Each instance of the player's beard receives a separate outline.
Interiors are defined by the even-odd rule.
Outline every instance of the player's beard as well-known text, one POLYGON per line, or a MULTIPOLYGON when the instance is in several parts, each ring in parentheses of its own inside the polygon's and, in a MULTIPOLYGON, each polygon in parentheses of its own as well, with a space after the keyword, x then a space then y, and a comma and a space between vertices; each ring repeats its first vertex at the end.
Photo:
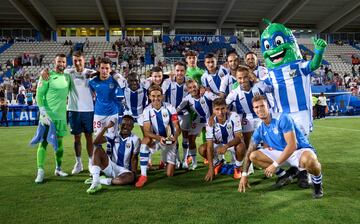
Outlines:
POLYGON ((59 64, 56 68, 58 72, 63 73, 65 69, 65 67, 60 65, 59 64))

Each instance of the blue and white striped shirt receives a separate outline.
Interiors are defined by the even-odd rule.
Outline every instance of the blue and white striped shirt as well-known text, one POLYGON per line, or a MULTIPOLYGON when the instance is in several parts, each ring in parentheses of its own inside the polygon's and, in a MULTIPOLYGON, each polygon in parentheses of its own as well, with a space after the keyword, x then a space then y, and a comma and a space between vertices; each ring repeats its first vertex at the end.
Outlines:
POLYGON ((272 91, 272 87, 269 85, 264 84, 261 80, 257 83, 247 92, 242 90, 240 85, 235 89, 230 92, 229 94, 226 98, 226 103, 229 105, 233 106, 233 110, 240 114, 244 113, 249 116, 255 118, 257 117, 253 109, 252 102, 253 97, 258 94, 263 95, 272 91))
POLYGON ((274 95, 275 101, 280 112, 284 112, 289 113, 307 110, 311 109, 311 95, 310 76, 311 72, 310 65, 310 61, 300 60, 283 65, 275 69, 269 69, 269 73, 270 79, 265 80, 266 83, 272 85, 274 90, 274 95))
POLYGON ((206 91, 205 94, 198 99, 196 99, 189 94, 183 99, 181 103, 177 108, 178 111, 182 110, 188 106, 189 106, 191 110, 195 112, 199 116, 202 118, 201 120, 203 123, 208 120, 212 113, 212 101, 217 98, 218 98, 218 96, 210 92, 206 91))
POLYGON ((202 76, 201 79, 202 86, 209 88, 210 88, 211 91, 216 94, 220 93, 220 87, 222 79, 224 79, 225 76, 229 75, 229 70, 222 66, 220 66, 218 70, 217 70, 215 74, 208 74, 210 73, 206 70, 202 76))
POLYGON ((222 124, 219 123, 216 117, 214 117, 214 125, 212 126, 211 127, 208 123, 206 126, 206 139, 211 140, 218 144, 225 144, 234 139, 235 137, 235 133, 240 132, 241 132, 242 128, 241 124, 241 120, 240 116, 236 113, 234 112, 230 112, 227 116, 227 120, 222 124))
POLYGON ((125 168, 129 170, 131 170, 131 162, 132 156, 137 154, 139 153, 140 143, 140 138, 133 134, 132 134, 126 138, 125 139, 120 136, 116 136, 115 138, 109 138, 107 137, 108 144, 107 148, 111 151, 108 154, 113 162, 117 164, 117 165, 125 168))
POLYGON ((142 87, 141 87, 135 91, 132 91, 129 87, 125 87, 127 88, 124 88, 124 95, 125 103, 126 107, 125 114, 128 114, 136 118, 143 113, 143 111, 147 104, 147 92, 146 88, 142 87))
POLYGON ((175 133, 175 128, 172 120, 174 116, 177 116, 177 113, 175 107, 168 103, 163 103, 163 104, 159 110, 153 108, 151 104, 147 106, 144 110, 144 123, 146 122, 150 122, 152 129, 154 133, 163 137, 167 137, 168 133, 167 134, 169 127, 172 135, 173 134, 175 133))

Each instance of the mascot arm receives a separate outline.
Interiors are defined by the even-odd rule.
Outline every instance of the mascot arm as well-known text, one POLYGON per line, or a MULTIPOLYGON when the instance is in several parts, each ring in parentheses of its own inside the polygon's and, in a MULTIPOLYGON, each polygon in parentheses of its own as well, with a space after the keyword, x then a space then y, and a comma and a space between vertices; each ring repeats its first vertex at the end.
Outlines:
POLYGON ((311 59, 310 67, 311 71, 313 71, 320 67, 322 61, 323 55, 324 52, 327 45, 326 41, 322 39, 316 39, 314 38, 312 39, 315 46, 314 55, 312 61, 311 59))

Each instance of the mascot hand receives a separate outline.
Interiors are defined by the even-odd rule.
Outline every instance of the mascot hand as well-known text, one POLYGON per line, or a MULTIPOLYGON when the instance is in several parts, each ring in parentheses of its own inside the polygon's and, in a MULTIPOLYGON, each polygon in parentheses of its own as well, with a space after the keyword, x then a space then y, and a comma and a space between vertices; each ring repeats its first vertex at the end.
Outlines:
POLYGON ((312 40, 315 46, 315 50, 320 51, 324 51, 325 47, 326 49, 327 44, 325 40, 321 39, 312 38, 312 40))

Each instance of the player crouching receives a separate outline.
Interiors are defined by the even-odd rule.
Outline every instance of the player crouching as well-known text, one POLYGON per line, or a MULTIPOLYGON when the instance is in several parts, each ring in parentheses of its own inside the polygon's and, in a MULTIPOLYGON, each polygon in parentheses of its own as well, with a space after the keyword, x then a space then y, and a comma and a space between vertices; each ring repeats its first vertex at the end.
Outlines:
POLYGON ((314 188, 313 198, 321 198, 323 195, 322 182, 321 165, 318 160, 314 149, 310 144, 300 129, 289 115, 284 113, 276 116, 271 115, 268 106, 266 96, 255 96, 252 100, 254 110, 257 115, 262 121, 260 126, 254 133, 250 145, 246 154, 243 173, 240 181, 238 190, 241 192, 245 192, 246 187, 249 187, 246 170, 247 172, 250 162, 250 161, 260 167, 264 168, 265 175, 269 177, 276 173, 280 166, 288 166, 297 167, 300 171, 305 170, 312 175, 311 177, 314 188), (256 150, 256 146, 262 141, 270 147, 264 149, 256 150))
POLYGON ((206 127, 206 143, 199 147, 199 154, 203 157, 208 160, 209 164, 209 168, 207 173, 205 177, 205 181, 212 181, 213 177, 218 174, 221 169, 223 162, 218 159, 218 154, 225 154, 228 150, 233 152, 235 154, 236 160, 234 172, 234 178, 239 179, 241 174, 242 161, 245 154, 245 145, 243 139, 242 133, 241 120, 238 114, 233 112, 229 112, 224 98, 218 98, 213 101, 213 117, 211 117, 206 127))
POLYGON ((91 183, 90 187, 87 191, 87 193, 92 194, 102 189, 102 184, 107 185, 125 185, 134 183, 137 166, 140 143, 140 139, 131 132, 134 126, 134 121, 132 117, 128 115, 125 115, 122 120, 120 131, 120 133, 113 138, 106 136, 104 136, 108 129, 114 127, 114 122, 110 121, 108 125, 103 128, 94 141, 95 149, 93 153, 93 165, 91 168, 92 180, 90 179, 86 180, 85 183, 91 183), (107 142, 107 153, 102 149, 101 144, 107 142), (102 171, 108 178, 100 179, 100 171, 102 171))
POLYGON ((134 186, 141 188, 147 181, 147 170, 149 159, 149 148, 153 145, 154 140, 156 145, 156 150, 162 149, 162 159, 167 163, 166 168, 166 172, 167 176, 173 176, 176 162, 176 142, 181 132, 176 111, 176 109, 170 104, 162 102, 164 98, 161 87, 157 85, 152 85, 148 91, 149 97, 151 104, 144 109, 144 120, 143 124, 144 132, 144 137, 141 143, 140 152, 140 161, 141 175, 134 186))

